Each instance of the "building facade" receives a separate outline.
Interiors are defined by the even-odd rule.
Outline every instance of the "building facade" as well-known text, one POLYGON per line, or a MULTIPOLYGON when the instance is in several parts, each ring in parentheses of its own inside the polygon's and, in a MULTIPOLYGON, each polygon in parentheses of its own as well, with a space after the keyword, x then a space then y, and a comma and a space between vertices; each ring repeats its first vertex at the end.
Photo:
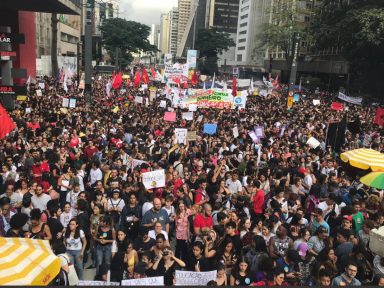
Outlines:
POLYGON ((160 30, 159 49, 162 54, 168 54, 169 52, 169 46, 170 40, 169 42, 170 30, 170 17, 169 13, 165 14, 162 14, 160 18, 160 30))
POLYGON ((178 37, 177 41, 178 47, 181 45, 182 39, 186 31, 187 25, 189 20, 191 16, 193 1, 194 0, 179 0, 178 3, 179 18, 178 21, 178 37))
POLYGON ((179 11, 177 7, 175 7, 170 11, 169 15, 170 23, 169 42, 169 53, 173 54, 174 56, 177 52, 178 46, 178 31, 179 11))

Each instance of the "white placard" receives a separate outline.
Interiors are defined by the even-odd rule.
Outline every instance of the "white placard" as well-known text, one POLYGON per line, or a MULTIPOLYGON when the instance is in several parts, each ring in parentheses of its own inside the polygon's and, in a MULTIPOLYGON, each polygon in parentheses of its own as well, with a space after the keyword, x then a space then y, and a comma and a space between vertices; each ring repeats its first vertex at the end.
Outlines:
POLYGON ((142 174, 142 182, 146 189, 151 189, 156 188, 165 187, 165 173, 164 169, 160 170, 156 170, 151 172, 147 172, 142 174))
POLYGON ((193 112, 183 112, 182 115, 182 119, 184 119, 188 121, 192 121, 193 119, 193 114, 194 116, 193 112))
POLYGON ((41 89, 45 89, 45 83, 43 82, 39 82, 38 85, 41 89))
POLYGON ((318 106, 316 105, 320 105, 320 100, 316 99, 313 100, 313 105, 318 106))
POLYGON ((142 104, 143 102, 143 97, 137 96, 135 96, 135 103, 139 103, 142 104))
POLYGON ((25 114, 30 114, 32 110, 32 109, 28 107, 29 108, 25 108, 25 114))
POLYGON ((162 108, 166 108, 166 100, 161 100, 160 103, 160 107, 162 108))
POLYGON ((76 108, 76 105, 77 99, 73 98, 70 98, 69 101, 69 108, 76 108))
POLYGON ((69 99, 67 98, 63 98, 62 101, 62 107, 68 108, 69 104, 69 99))
POLYGON ((122 286, 164 286, 164 277, 162 276, 160 277, 152 277, 142 278, 136 279, 124 280, 121 282, 122 286))
POLYGON ((203 119, 203 115, 200 115, 197 120, 197 122, 201 122, 203 119))
POLYGON ((80 280, 77 285, 78 286, 120 286, 120 283, 118 282, 109 282, 109 283, 106 281, 94 281, 80 280))
POLYGON ((177 143, 180 144, 186 144, 187 135, 188 131, 188 129, 184 128, 175 128, 175 132, 177 139, 177 143))
POLYGON ((39 88, 39 90, 36 90, 36 95, 40 97, 42 96, 42 92, 39 88))
POLYGON ((319 145, 320 147, 320 142, 315 138, 314 137, 310 137, 307 142, 306 144, 308 144, 311 148, 316 149, 319 145))
POLYGON ((239 133, 237 125, 236 128, 235 126, 232 130, 233 132, 233 136, 236 138, 239 137, 239 133))
POLYGON ((148 162, 136 159, 133 159, 131 162, 131 169, 133 170, 135 167, 140 166, 142 165, 140 164, 146 163, 148 162))
POLYGON ((209 281, 215 281, 217 276, 217 272, 216 270, 207 272, 202 272, 182 271, 176 270, 175 276, 176 280, 176 286, 206 286, 209 281))
POLYGON ((189 106, 189 110, 190 112, 194 112, 197 111, 197 105, 195 104, 190 104, 189 106))
POLYGON ((147 88, 148 90, 148 85, 146 84, 142 84, 141 88, 146 90, 147 88))

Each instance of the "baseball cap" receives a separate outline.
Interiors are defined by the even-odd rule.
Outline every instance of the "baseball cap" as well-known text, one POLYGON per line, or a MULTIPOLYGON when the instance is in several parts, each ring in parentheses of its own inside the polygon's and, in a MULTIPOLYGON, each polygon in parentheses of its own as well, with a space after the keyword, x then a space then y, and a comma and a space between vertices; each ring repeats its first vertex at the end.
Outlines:
POLYGON ((352 222, 352 216, 350 215, 345 215, 342 217, 350 222, 352 222))

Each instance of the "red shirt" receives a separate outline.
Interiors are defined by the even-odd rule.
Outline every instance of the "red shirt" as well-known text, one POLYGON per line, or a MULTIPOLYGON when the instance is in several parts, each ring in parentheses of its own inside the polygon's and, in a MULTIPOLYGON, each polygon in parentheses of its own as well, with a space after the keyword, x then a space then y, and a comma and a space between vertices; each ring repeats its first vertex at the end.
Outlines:
POLYGON ((213 226, 213 221, 212 216, 208 216, 208 217, 203 216, 203 214, 199 214, 195 217, 194 222, 194 227, 197 228, 203 229, 206 228, 210 228, 210 230, 213 226))
POLYGON ((98 150, 97 147, 95 147, 91 149, 90 147, 86 147, 84 150, 84 154, 86 155, 87 159, 88 159, 92 158, 95 153, 99 151, 98 150))
POLYGON ((183 182, 181 178, 179 178, 175 181, 173 181, 174 187, 174 195, 176 198, 176 193, 179 187, 181 187, 183 184, 183 182))
POLYGON ((258 214, 262 214, 264 209, 264 192, 262 189, 258 189, 255 194, 253 198, 253 209, 254 213, 258 214))
POLYGON ((32 122, 28 122, 30 123, 27 123, 27 127, 30 128, 35 131, 36 130, 41 127, 40 126, 40 125, 37 121, 34 125, 32 122))

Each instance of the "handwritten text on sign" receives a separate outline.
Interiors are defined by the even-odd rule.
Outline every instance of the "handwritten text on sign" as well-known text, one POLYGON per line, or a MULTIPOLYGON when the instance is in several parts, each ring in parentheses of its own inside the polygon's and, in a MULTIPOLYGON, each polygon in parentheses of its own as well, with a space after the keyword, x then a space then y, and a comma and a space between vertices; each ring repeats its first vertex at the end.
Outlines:
POLYGON ((182 271, 176 270, 176 276, 175 274, 176 282, 176 286, 206 286, 208 282, 212 280, 216 280, 217 272, 216 270, 207 272, 200 272, 182 271))
POLYGON ((165 173, 163 168, 162 170, 158 170, 150 172, 147 172, 142 174, 143 184, 144 185, 146 189, 151 189, 156 188, 165 187, 165 173))
POLYGON ((164 277, 162 276, 160 277, 152 277, 135 279, 125 280, 122 281, 122 286, 164 286, 164 277))

